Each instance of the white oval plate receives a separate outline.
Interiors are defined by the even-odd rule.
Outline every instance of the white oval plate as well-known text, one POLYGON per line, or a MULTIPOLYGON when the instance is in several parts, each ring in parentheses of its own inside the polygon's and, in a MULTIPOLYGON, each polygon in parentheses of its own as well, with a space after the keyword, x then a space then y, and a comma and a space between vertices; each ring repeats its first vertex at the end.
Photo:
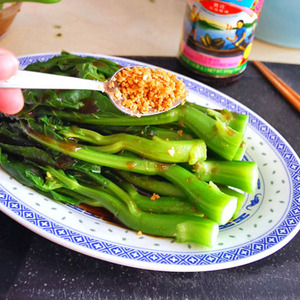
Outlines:
MULTIPOLYGON (((257 162, 259 169, 259 180, 255 194, 247 196, 246 201, 238 217, 221 228, 217 243, 213 249, 206 248, 190 243, 178 244, 172 239, 157 238, 145 235, 139 236, 135 232, 118 227, 101 220, 77 207, 55 202, 20 184, 0 169, 0 207, 3 212, 32 231, 50 240, 63 246, 93 257, 114 263, 138 268, 155 270, 184 272, 189 271, 206 271, 230 268, 250 263, 263 258, 277 251, 289 242, 298 233, 300 226, 300 161, 296 154, 282 136, 261 118, 244 106, 231 98, 209 87, 189 78, 178 75, 184 82, 190 92, 189 100, 207 106, 218 108, 223 108, 240 113, 249 115, 250 119, 248 128, 245 135, 249 145, 244 159, 257 162)), ((46 60, 58 54, 39 54, 19 58, 22 68, 33 62, 46 60)), ((107 58, 124 66, 141 65, 150 66, 147 64, 122 58, 106 56, 95 56, 107 58)))

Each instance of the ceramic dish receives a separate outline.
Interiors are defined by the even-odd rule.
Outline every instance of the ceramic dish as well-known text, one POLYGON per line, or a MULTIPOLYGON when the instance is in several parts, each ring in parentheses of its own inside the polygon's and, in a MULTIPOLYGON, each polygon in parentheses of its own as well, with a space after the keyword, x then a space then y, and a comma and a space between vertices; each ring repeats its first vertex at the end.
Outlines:
MULTIPOLYGON (((134 232, 103 221, 77 207, 55 202, 20 184, 0 169, 0 207, 3 212, 15 220, 36 233, 56 243, 84 254, 110 262, 138 268, 165 271, 206 271, 230 268, 250 263, 263 258, 277 251, 289 242, 299 232, 300 222, 300 161, 296 154, 280 134, 262 119, 246 107, 227 96, 209 87, 191 79, 178 75, 184 82, 190 92, 188 100, 215 108, 226 108, 232 111, 249 115, 249 125, 245 136, 249 144, 245 159, 257 162, 259 169, 259 178, 256 191, 253 195, 247 195, 246 200, 238 217, 230 223, 220 227, 220 233, 215 247, 211 249, 190 243, 176 243, 173 239, 165 238, 157 238, 145 235, 139 236, 134 232)), ((21 68, 33 62, 47 60, 56 54, 40 54, 20 58, 21 68)), ((116 57, 105 57, 123 66, 142 65, 148 65, 139 62, 116 57)))

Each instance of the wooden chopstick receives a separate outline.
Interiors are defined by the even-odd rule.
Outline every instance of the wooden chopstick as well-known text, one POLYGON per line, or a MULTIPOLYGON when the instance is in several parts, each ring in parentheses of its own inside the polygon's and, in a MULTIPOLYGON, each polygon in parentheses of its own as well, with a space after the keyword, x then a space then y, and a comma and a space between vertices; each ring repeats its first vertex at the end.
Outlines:
POLYGON ((300 112, 300 95, 290 87, 282 80, 277 76, 269 69, 262 63, 258 61, 253 61, 253 63, 260 71, 273 85, 290 103, 291 104, 300 112))

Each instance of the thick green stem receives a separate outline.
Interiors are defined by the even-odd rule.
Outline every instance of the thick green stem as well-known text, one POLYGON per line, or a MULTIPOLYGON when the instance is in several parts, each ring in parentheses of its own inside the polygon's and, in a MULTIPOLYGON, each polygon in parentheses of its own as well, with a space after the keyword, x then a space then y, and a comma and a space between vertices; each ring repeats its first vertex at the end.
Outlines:
MULTIPOLYGON (((129 172, 121 171, 117 172, 129 182, 135 186, 154 193, 165 196, 173 198, 183 198, 184 196, 181 189, 169 182, 157 180, 153 176, 149 176, 137 174, 133 174, 129 172)), ((233 219, 237 217, 244 202, 246 195, 242 193, 228 187, 224 186, 219 186, 219 189, 224 193, 233 196, 237 198, 237 206, 234 214, 233 219)))
POLYGON ((115 184, 110 180, 100 174, 96 174, 91 172, 86 171, 80 168, 75 167, 75 170, 82 172, 92 179, 94 181, 100 184, 104 187, 109 190, 120 200, 124 202, 127 206, 130 211, 133 212, 137 211, 137 207, 130 197, 125 191, 115 184))
POLYGON ((155 137, 151 140, 136 136, 123 133, 105 136, 102 135, 94 131, 76 127, 68 127, 58 131, 61 134, 68 138, 77 138, 95 145, 102 145, 99 147, 91 147, 92 149, 103 152, 114 153, 120 152, 122 150, 128 150, 138 154, 149 159, 162 162, 173 163, 189 162, 192 165, 198 161, 206 159, 206 146, 204 141, 197 139, 182 141, 165 141, 155 137))
POLYGON ((177 225, 176 230, 177 230, 176 237, 176 241, 181 242, 187 242, 191 240, 193 241, 199 239, 201 236, 201 240, 202 244, 209 246, 214 244, 216 240, 216 238, 218 234, 218 229, 216 226, 212 227, 214 225, 208 222, 202 224, 201 229, 196 222, 192 220, 187 220, 189 221, 182 222, 177 225))
POLYGON ((196 138, 190 132, 186 132, 185 128, 175 130, 175 129, 170 128, 170 129, 166 128, 162 128, 155 126, 146 126, 141 128, 139 132, 135 132, 133 131, 132 133, 135 134, 142 136, 146 138, 151 138, 155 136, 159 137, 160 139, 167 140, 190 140, 196 138))
POLYGON ((114 197, 101 191, 84 186, 79 184, 53 168, 47 168, 49 172, 67 188, 72 190, 86 197, 92 198, 98 202, 100 206, 105 208, 113 214, 126 226, 136 231, 140 231, 143 233, 167 237, 174 237, 181 242, 195 242, 203 244, 211 247, 216 240, 218 232, 218 225, 214 222, 206 218, 180 215, 170 215, 150 214, 137 211, 129 211, 126 205, 114 197), (182 223, 188 226, 189 222, 195 227, 198 233, 197 235, 187 235, 181 232, 182 223))
POLYGON ((214 183, 231 186, 239 189, 245 192, 250 193, 254 193, 257 185, 258 175, 258 171, 257 164, 253 162, 249 161, 212 161, 209 160, 205 161, 199 162, 193 166, 196 175, 201 179, 205 181, 213 181, 214 183))
POLYGON ((103 166, 148 175, 159 175, 169 180, 179 186, 192 204, 200 211, 213 220, 221 224, 225 224, 232 216, 235 210, 237 199, 221 193, 218 189, 212 188, 211 184, 208 184, 197 179, 195 175, 178 165, 171 165, 130 157, 119 156, 107 153, 103 153, 92 150, 87 147, 83 148, 74 143, 61 141, 58 141, 52 138, 33 131, 28 128, 24 127, 24 131, 33 139, 53 149, 78 159, 103 166))
MULTIPOLYGON (((142 195, 129 183, 121 177, 116 175, 109 171, 109 176, 113 178, 113 180, 127 192, 137 205, 142 211, 155 213, 166 214, 170 214, 193 215, 198 215, 204 216, 200 212, 195 209, 190 203, 184 201, 180 198, 176 197, 165 197, 153 198, 150 196, 146 196, 142 195)), ((120 172, 117 173, 120 174, 120 172)))
POLYGON ((221 191, 225 193, 226 194, 233 196, 237 198, 237 205, 235 213, 233 215, 232 219, 233 219, 237 218, 244 202, 246 197, 246 195, 230 188, 221 186, 222 187, 219 187, 221 191))
POLYGON ((177 128, 179 127, 174 128, 170 125, 165 128, 159 127, 161 125, 155 126, 148 126, 150 125, 142 126, 119 126, 109 125, 111 126, 100 125, 94 126, 96 131, 101 133, 105 135, 110 135, 116 133, 125 133, 150 139, 157 136, 159 138, 163 140, 189 140, 197 138, 190 131, 185 128, 177 128))
POLYGON ((186 196, 185 195, 182 191, 182 190, 177 187, 173 184, 169 182, 165 181, 159 180, 152 176, 143 175, 139 174, 133 174, 132 172, 122 171, 118 171, 119 174, 129 182, 135 186, 137 187, 153 193, 156 193, 162 196, 178 197, 182 198, 186 196))
POLYGON ((96 125, 113 125, 128 126, 135 125, 133 126, 146 125, 156 125, 173 123, 178 121, 179 119, 180 110, 174 109, 167 112, 158 115, 141 117, 139 118, 126 115, 115 117, 111 117, 107 116, 103 117, 101 115, 91 114, 87 115, 82 113, 72 112, 59 111, 59 110, 48 111, 48 115, 49 114, 56 116, 62 119, 66 118, 65 119, 79 123, 85 124, 96 125))
POLYGON ((172 182, 182 189, 188 198, 197 209, 202 212, 208 217, 214 220, 220 224, 224 224, 228 222, 231 218, 236 209, 237 203, 237 198, 227 195, 223 193, 211 182, 208 184, 200 180, 195 176, 185 169, 177 165, 170 165, 164 175, 164 177, 172 182))
POLYGON ((95 125, 121 125, 125 126, 132 125, 154 125, 178 122, 182 123, 194 132, 197 137, 205 141, 207 147, 222 157, 229 160, 233 159, 243 140, 243 133, 234 130, 219 120, 212 118, 201 111, 190 106, 182 105, 167 112, 157 115, 138 118, 127 116, 114 118, 106 117, 101 117, 101 115, 87 115, 75 113, 71 113, 60 111, 53 111, 50 113, 61 118, 65 118, 72 121, 95 125))
POLYGON ((245 133, 246 128, 247 128, 249 117, 248 115, 231 112, 226 109, 218 110, 205 107, 189 102, 185 104, 194 108, 216 119, 218 119, 234 130, 243 133, 245 133))
POLYGON ((145 212, 164 214, 168 214, 189 215, 194 215, 203 216, 203 214, 197 211, 193 206, 179 198, 171 197, 161 197, 157 199, 153 200, 146 196, 141 195, 136 192, 134 193, 129 190, 129 193, 140 209, 145 212))
POLYGON ((243 134, 234 130, 218 120, 215 120, 202 112, 192 107, 186 106, 187 107, 182 106, 181 109, 185 110, 185 114, 181 114, 184 116, 182 122, 189 128, 201 139, 203 139, 207 145, 211 150, 225 159, 232 160, 241 144, 243 138, 243 134))
POLYGON ((234 157, 233 156, 233 160, 238 161, 242 160, 246 152, 248 144, 247 141, 243 140, 234 157))

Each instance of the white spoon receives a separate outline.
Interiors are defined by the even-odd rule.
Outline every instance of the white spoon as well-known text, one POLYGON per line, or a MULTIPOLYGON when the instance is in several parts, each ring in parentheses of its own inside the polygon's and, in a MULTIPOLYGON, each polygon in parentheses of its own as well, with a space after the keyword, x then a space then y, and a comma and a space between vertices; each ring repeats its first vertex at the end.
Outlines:
POLYGON ((50 74, 38 72, 20 70, 13 76, 9 79, 5 81, 0 82, 0 88, 9 88, 32 89, 42 89, 75 90, 91 90, 100 91, 106 93, 108 97, 117 109, 118 109, 124 113, 127 114, 140 117, 141 116, 153 115, 161 113, 171 109, 179 105, 184 99, 180 99, 173 103, 171 108, 163 111, 151 111, 141 114, 137 112, 133 112, 128 108, 125 107, 121 104, 122 100, 122 96, 120 99, 120 96, 116 97, 117 86, 115 78, 118 72, 122 71, 125 68, 121 68, 112 76, 110 80, 105 82, 101 82, 96 80, 91 80, 59 75, 50 74))

